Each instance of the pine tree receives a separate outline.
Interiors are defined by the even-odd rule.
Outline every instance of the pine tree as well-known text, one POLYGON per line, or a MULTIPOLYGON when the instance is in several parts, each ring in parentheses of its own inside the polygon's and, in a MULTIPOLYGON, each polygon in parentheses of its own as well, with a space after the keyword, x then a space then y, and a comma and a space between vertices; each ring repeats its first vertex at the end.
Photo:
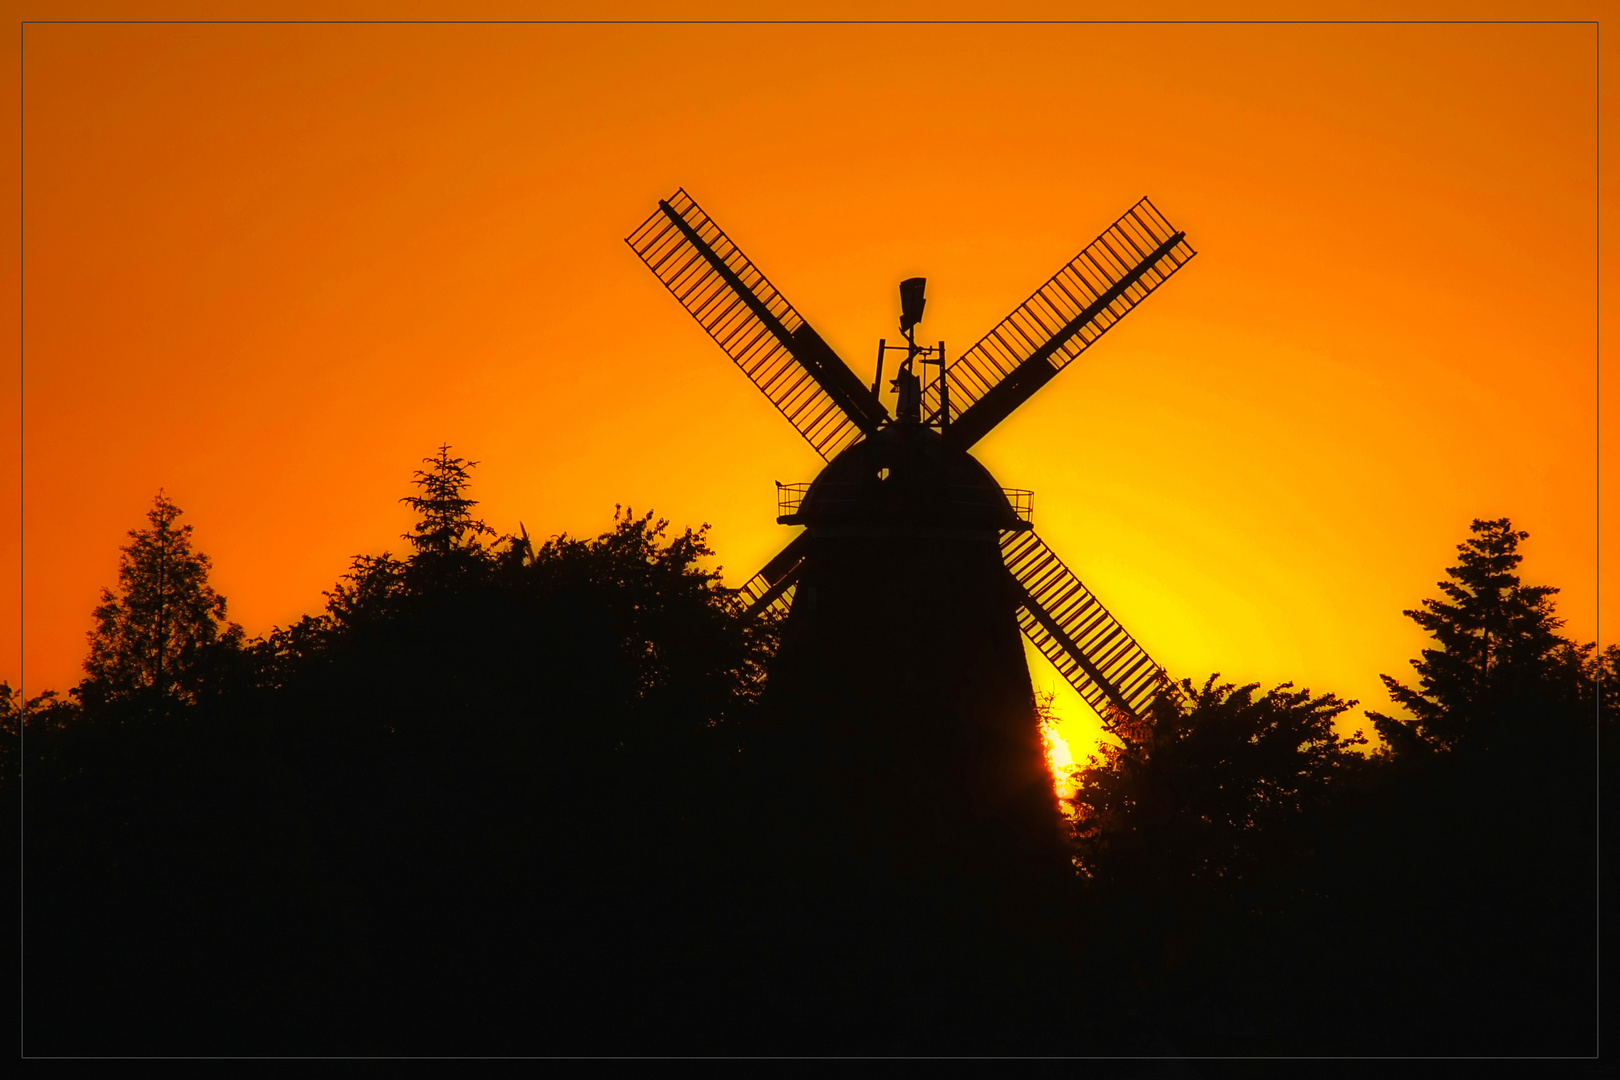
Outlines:
POLYGON ((404 537, 414 550, 407 577, 414 591, 427 591, 474 577, 492 567, 494 559, 480 537, 496 537, 496 531, 471 513, 477 501, 466 497, 471 471, 478 463, 450 455, 450 445, 441 445, 436 456, 422 459, 429 469, 415 471, 413 482, 420 490, 420 494, 401 498, 420 516, 416 524, 404 537))
POLYGON ((175 524, 182 513, 160 489, 148 514, 149 528, 130 530, 131 542, 121 548, 118 592, 102 589, 101 602, 92 613, 96 624, 88 634, 90 650, 83 667, 88 677, 77 692, 88 703, 150 694, 166 700, 194 701, 199 691, 209 651, 215 647, 239 648, 243 636, 240 626, 226 622, 226 600, 208 584, 210 559, 191 547, 192 526, 175 524))
POLYGON ((1380 675, 1394 701, 1412 714, 1409 720, 1368 712, 1393 756, 1454 748, 1471 733, 1488 729, 1536 694, 1545 694, 1561 653, 1583 652, 1557 634, 1563 622, 1553 615, 1554 586, 1523 586, 1515 570, 1523 559, 1517 548, 1529 533, 1514 530, 1508 518, 1472 521, 1473 537, 1458 546, 1459 562, 1446 570, 1450 580, 1437 583, 1446 599, 1425 599, 1421 608, 1402 612, 1435 638, 1436 647, 1426 648, 1412 664, 1418 675, 1418 687, 1412 688, 1387 675, 1380 675))
POLYGON ((477 501, 466 497, 471 471, 478 463, 451 456, 448 443, 422 462, 429 468, 414 471, 413 481, 420 493, 401 498, 419 517, 405 537, 413 552, 402 559, 385 550, 379 555, 354 555, 349 569, 326 595, 326 610, 318 616, 307 616, 285 629, 278 627, 263 641, 253 645, 261 680, 268 685, 282 685, 298 669, 358 632, 409 617, 423 599, 477 584, 488 584, 498 568, 508 565, 521 566, 523 550, 514 538, 510 549, 498 555, 480 538, 496 535, 495 530, 471 514, 477 501))

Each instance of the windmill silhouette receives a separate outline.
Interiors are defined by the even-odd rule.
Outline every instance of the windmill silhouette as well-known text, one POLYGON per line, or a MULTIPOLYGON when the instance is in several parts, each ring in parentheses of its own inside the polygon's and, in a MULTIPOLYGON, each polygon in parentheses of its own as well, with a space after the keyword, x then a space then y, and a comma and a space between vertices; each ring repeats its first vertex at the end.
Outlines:
POLYGON ((1031 528, 1032 493, 1002 487, 968 450, 1196 254, 1146 198, 1138 202, 969 350, 948 360, 944 343, 918 345, 915 336, 925 306, 923 278, 908 279, 900 286, 904 344, 878 343, 876 378, 866 386, 689 195, 681 189, 659 207, 626 241, 690 314, 828 463, 813 483, 778 485, 779 523, 805 528, 737 594, 746 614, 786 616, 768 688, 800 746, 817 746, 828 772, 870 819, 905 817, 904 808, 955 800, 966 832, 999 822, 988 842, 1051 850, 1057 817, 1019 632, 1026 635, 1098 713, 1140 716, 1165 685, 1162 669, 1031 528), (884 357, 898 352, 892 414, 882 398, 884 357))

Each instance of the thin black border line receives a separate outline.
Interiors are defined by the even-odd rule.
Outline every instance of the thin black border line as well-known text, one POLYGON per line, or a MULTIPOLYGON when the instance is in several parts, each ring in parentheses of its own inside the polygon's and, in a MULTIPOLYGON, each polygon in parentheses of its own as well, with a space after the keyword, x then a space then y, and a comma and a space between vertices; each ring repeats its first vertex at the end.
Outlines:
MULTIPOLYGON (((30 26, 1592 26, 1592 211, 1594 330, 1592 337, 1592 371, 1594 434, 1594 551, 1592 589, 1597 662, 1594 709, 1594 778, 1596 782, 1596 890, 1597 949, 1592 960, 1596 966, 1597 990, 1594 999, 1597 1045, 1590 1056, 1529 1057, 1529 1061, 1587 1061, 1602 1057, 1602 653, 1604 646, 1602 627, 1602 19, 18 19, 18 1048, 24 1058, 24 964, 24 826, 23 777, 28 723, 23 658, 26 653, 24 526, 26 472, 23 467, 24 371, 23 351, 26 275, 23 271, 26 169, 23 165, 26 80, 24 38, 30 26)), ((1058 1057, 1058 1061, 1119 1061, 1110 1057, 1058 1057)), ((1477 1057, 1441 1057, 1436 1061, 1468 1061, 1477 1057)), ((1395 1061, 1422 1061, 1425 1057, 1395 1057, 1395 1061)), ((1341 1057, 1341 1061, 1380 1061, 1358 1057, 1341 1057)), ((1483 1061, 1509 1061, 1500 1057, 1478 1057, 1483 1061)))
POLYGON ((1601 1059, 1602 1001, 1601 964, 1602 797, 1603 661, 1604 640, 1602 631, 1601 582, 1602 546, 1602 471, 1601 324, 1602 320, 1601 255, 1601 25, 1594 20, 1594 376, 1594 540, 1594 639, 1595 661, 1594 684, 1595 880, 1595 929, 1598 946, 1594 956, 1595 975, 1594 1020, 1596 1039, 1595 1056, 1601 1059))
POLYGON ((19 569, 18 680, 18 750, 17 773, 18 825, 18 960, 18 1013, 19 1057, 25 1056, 24 1041, 26 1030, 26 988, 25 841, 25 823, 26 801, 23 796, 27 717, 25 679, 26 585, 24 541, 26 511, 24 453, 25 388, 24 337, 25 315, 24 231, 26 222, 24 196, 26 171, 23 164, 25 111, 24 44, 27 22, 19 25, 19 219, 18 250, 19 260, 18 449, 19 453, 18 554, 19 569))
POLYGON ((208 19, 142 20, 138 19, 20 20, 21 25, 504 25, 592 25, 615 26, 662 25, 736 25, 759 26, 841 25, 856 26, 978 25, 1011 26, 1086 25, 1422 25, 1598 25, 1597 19, 1420 19, 1314 20, 1258 19, 1247 20, 1191 19, 1172 20, 992 19, 632 19, 433 20, 425 19, 238 20, 208 19))

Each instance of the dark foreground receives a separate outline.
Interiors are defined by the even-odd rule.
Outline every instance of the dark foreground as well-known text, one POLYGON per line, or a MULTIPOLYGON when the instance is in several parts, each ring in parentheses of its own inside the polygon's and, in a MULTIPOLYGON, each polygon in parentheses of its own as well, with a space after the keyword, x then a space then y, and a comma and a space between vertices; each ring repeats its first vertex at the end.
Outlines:
POLYGON ((356 680, 340 666, 286 689, 29 735, 25 880, 25 1044, 29 1054, 984 1053, 999 1054, 1588 1053, 1595 1043, 1595 867, 1590 751, 1555 742, 1460 754, 1350 793, 1303 825, 1305 855, 1279 860, 1230 889, 1198 882, 1168 855, 1090 880, 1053 878, 1045 865, 927 875, 828 850, 824 834, 859 835, 861 822, 822 820, 813 832, 786 804, 792 778, 751 769, 753 752, 714 731, 667 738, 601 706, 596 672, 572 640, 412 640, 408 633, 368 660, 374 678, 356 680), (521 687, 487 677, 511 660, 528 657, 521 687), (465 660, 481 669, 460 679, 449 671, 465 660))
POLYGON ((23 849, 23 1049, 30 1055, 406 1054, 1587 1055, 1596 1052, 1598 746, 1596 660, 1554 637, 1543 597, 1523 599, 1525 656, 1449 691, 1444 660, 1467 675, 1466 635, 1431 657, 1418 721, 1379 721, 1390 751, 1369 760, 1332 725, 1349 705, 1329 695, 1188 684, 1142 723, 1114 725, 1120 746, 1090 768, 1065 852, 982 842, 923 752, 913 790, 862 790, 839 754, 815 756, 762 689, 776 629, 739 623, 705 571, 701 533, 665 541, 655 525, 627 516, 599 540, 498 549, 428 536, 409 560, 358 560, 324 614, 256 643, 224 632, 156 687, 126 660, 140 650, 109 633, 74 703, 33 702, 24 726, 25 818, 0 832, 23 849))

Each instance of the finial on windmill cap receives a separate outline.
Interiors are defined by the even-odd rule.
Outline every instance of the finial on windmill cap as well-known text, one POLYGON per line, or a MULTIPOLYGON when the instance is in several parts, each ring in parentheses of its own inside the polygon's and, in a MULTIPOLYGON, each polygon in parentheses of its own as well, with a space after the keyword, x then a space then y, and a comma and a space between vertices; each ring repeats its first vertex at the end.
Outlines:
POLYGON ((901 281, 900 288, 902 310, 900 328, 903 333, 908 332, 921 320, 925 304, 924 291, 926 278, 916 277, 901 281))

